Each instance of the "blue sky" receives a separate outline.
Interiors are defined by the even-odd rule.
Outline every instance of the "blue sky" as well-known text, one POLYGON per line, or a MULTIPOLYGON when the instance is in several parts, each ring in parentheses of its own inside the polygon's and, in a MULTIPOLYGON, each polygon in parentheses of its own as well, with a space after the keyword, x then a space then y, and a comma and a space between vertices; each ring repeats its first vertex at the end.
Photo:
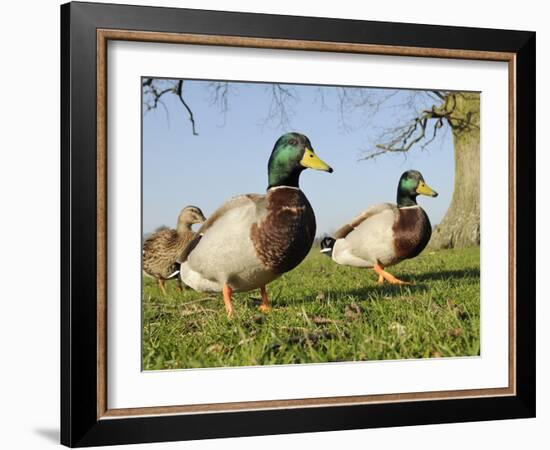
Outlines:
MULTIPOLYGON (((371 106, 348 111, 344 128, 339 110, 336 88, 323 87, 324 105, 317 86, 291 86, 296 101, 288 103, 292 111, 290 126, 281 129, 274 121, 266 121, 272 98, 269 85, 256 83, 232 83, 229 99, 229 109, 225 117, 218 106, 212 103, 209 81, 184 81, 184 95, 194 113, 199 135, 193 136, 185 110, 175 95, 164 95, 164 105, 143 114, 143 230, 146 234, 161 225, 175 227, 177 216, 182 207, 191 204, 199 206, 207 217, 227 199, 237 194, 265 192, 267 184, 267 162, 276 139, 286 131, 298 131, 308 136, 317 155, 335 169, 333 174, 306 169, 302 174, 300 184, 315 210, 318 235, 332 231, 372 204, 382 202, 395 202, 397 182, 402 172, 409 169, 421 170, 427 183, 440 194, 437 198, 419 197, 419 202, 427 212, 433 225, 439 223, 450 203, 454 180, 454 160, 452 136, 449 131, 440 133, 426 149, 414 148, 406 155, 383 155, 373 160, 359 161, 379 140, 384 129, 396 126, 412 116, 413 111, 429 107, 427 95, 412 95, 414 91, 399 91, 382 103, 374 114, 371 106)), ((386 98, 390 92, 382 89, 369 89, 363 92, 371 100, 386 98)))

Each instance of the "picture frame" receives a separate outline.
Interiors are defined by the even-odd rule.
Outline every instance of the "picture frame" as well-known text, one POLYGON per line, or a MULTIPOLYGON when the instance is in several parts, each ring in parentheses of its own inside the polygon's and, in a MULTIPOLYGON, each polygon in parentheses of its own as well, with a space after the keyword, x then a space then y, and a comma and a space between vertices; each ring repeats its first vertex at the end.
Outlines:
POLYGON ((321 431, 535 417, 535 143, 535 32, 334 19, 72 2, 61 6, 61 341, 61 443, 73 447, 321 431), (499 61, 507 63, 509 76, 508 191, 509 218, 507 247, 509 256, 509 343, 509 382, 506 388, 316 398, 169 406, 121 409, 111 409, 107 403, 107 233, 107 143, 108 127, 106 99, 107 85, 107 45, 108 41, 126 41, 286 50, 415 57, 499 61))

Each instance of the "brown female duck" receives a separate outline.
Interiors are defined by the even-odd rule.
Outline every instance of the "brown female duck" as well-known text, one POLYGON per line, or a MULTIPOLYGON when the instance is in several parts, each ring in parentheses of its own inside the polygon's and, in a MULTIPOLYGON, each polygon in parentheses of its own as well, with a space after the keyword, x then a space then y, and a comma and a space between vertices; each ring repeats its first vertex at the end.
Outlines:
MULTIPOLYGON (((206 220, 202 212, 198 207, 192 206, 187 206, 179 213, 176 229, 163 229, 156 232, 146 239, 143 245, 143 269, 146 274, 158 280, 159 287, 166 296, 165 281, 177 276, 179 272, 179 264, 177 261, 185 248, 195 235, 195 233, 192 229, 192 225, 198 223, 202 223, 206 220)), ((181 288, 181 281, 177 277, 178 288, 181 288)))

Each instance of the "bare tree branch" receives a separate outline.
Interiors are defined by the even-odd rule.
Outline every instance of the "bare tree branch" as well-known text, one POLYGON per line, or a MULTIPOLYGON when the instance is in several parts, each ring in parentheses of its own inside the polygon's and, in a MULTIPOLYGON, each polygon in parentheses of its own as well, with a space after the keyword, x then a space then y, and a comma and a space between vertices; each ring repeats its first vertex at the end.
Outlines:
POLYGON ((439 99, 444 100, 445 100, 445 94, 439 91, 431 90, 433 91, 429 91, 434 95, 437 96, 439 99))
POLYGON ((325 91, 326 87, 319 87, 316 89, 315 96, 313 102, 315 103, 319 103, 320 107, 320 111, 324 112, 325 111, 330 111, 332 110, 328 105, 326 98, 325 91))
POLYGON ((223 121, 222 126, 225 125, 229 108, 229 100, 231 88, 231 83, 227 82, 211 82, 208 86, 210 90, 210 105, 218 107, 223 116, 223 121))
POLYGON ((163 100, 166 94, 175 94, 183 105, 188 113, 190 122, 191 122, 193 135, 198 135, 193 112, 184 98, 182 90, 183 84, 183 80, 164 80, 149 78, 145 78, 142 83, 143 91, 143 104, 146 112, 157 109, 159 105, 162 105, 168 117, 168 110, 163 100))
POLYGON ((345 131, 352 131, 356 129, 367 125, 372 118, 379 110, 382 105, 386 104, 394 96, 398 93, 398 90, 383 90, 375 91, 368 89, 356 87, 339 87, 337 90, 337 107, 340 117, 340 126, 345 131))
POLYGON ((461 115, 457 110, 457 98, 462 93, 443 93, 439 91, 432 91, 430 92, 438 98, 444 101, 438 105, 432 105, 430 109, 424 109, 415 117, 404 125, 395 128, 387 129, 381 138, 382 142, 375 145, 376 150, 369 152, 359 160, 367 160, 375 158, 385 153, 406 153, 414 146, 422 141, 426 138, 427 130, 431 126, 431 137, 420 145, 421 150, 425 148, 435 140, 438 134, 439 129, 443 127, 444 123, 448 124, 452 130, 459 132, 479 127, 475 122, 471 114, 461 115))
POLYGON ((174 92, 174 86, 170 84, 166 88, 162 89, 154 83, 154 79, 148 78, 143 81, 142 85, 144 89, 143 92, 144 105, 147 112, 153 109, 156 109, 159 103, 162 104, 161 100, 164 95, 170 92, 174 92))
POLYGON ((443 126, 443 118, 439 118, 435 124, 433 128, 433 134, 431 138, 426 141, 422 144, 421 149, 423 149, 433 142, 435 139, 437 135, 438 130, 443 126))
MULTIPOLYGON (((376 115, 383 106, 392 119, 388 121, 384 114, 384 124, 390 122, 400 124, 391 128, 385 128, 373 145, 375 149, 367 151, 360 160, 372 159, 385 153, 398 153, 405 154, 417 145, 423 149, 435 141, 444 125, 448 125, 445 130, 450 129, 457 132, 479 127, 479 119, 471 117, 471 113, 464 114, 457 111, 457 99, 463 99, 465 94, 458 92, 436 90, 422 91, 411 90, 407 95, 399 95, 394 102, 392 98, 402 91, 395 89, 384 89, 378 90, 353 87, 338 87, 334 95, 326 96, 325 87, 319 87, 313 101, 320 104, 321 111, 336 109, 340 117, 340 125, 346 132, 362 127, 376 128, 376 115), (423 109, 419 109, 419 105, 423 105, 423 109)), ((193 135, 198 135, 194 113, 184 95, 183 80, 165 80, 145 77, 142 81, 144 107, 146 112, 158 108, 159 103, 169 115, 164 100, 167 94, 175 94, 187 112, 193 135)), ((266 86, 270 101, 267 113, 262 124, 288 130, 299 99, 298 91, 291 85, 273 83, 266 86)), ((225 125, 229 104, 230 92, 234 83, 221 81, 209 83, 210 97, 210 106, 216 105, 223 115, 225 125)))
POLYGON ((264 126, 272 122, 276 128, 287 129, 291 128, 291 119, 294 114, 294 107, 299 99, 298 95, 295 89, 291 86, 279 84, 272 84, 267 88, 271 94, 271 100, 266 118, 263 121, 264 126))
POLYGON ((193 113, 191 109, 188 105, 184 99, 182 94, 183 80, 179 80, 177 85, 176 92, 178 96, 178 97, 185 108, 187 110, 192 127, 192 131, 193 135, 198 135, 197 131, 196 133, 195 121, 193 113))

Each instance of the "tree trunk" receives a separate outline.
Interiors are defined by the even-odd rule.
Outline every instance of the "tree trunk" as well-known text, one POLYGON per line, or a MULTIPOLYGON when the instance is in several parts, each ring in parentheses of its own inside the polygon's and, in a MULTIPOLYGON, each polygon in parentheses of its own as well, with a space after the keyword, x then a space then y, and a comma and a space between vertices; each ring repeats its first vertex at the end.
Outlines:
POLYGON ((429 245, 434 248, 462 248, 480 245, 480 132, 479 128, 480 106, 480 96, 476 93, 461 93, 459 94, 449 94, 457 101, 454 107, 452 99, 447 98, 442 107, 454 109, 450 125, 453 130, 453 137, 455 153, 455 176, 453 197, 449 208, 440 224, 435 228, 429 245))

